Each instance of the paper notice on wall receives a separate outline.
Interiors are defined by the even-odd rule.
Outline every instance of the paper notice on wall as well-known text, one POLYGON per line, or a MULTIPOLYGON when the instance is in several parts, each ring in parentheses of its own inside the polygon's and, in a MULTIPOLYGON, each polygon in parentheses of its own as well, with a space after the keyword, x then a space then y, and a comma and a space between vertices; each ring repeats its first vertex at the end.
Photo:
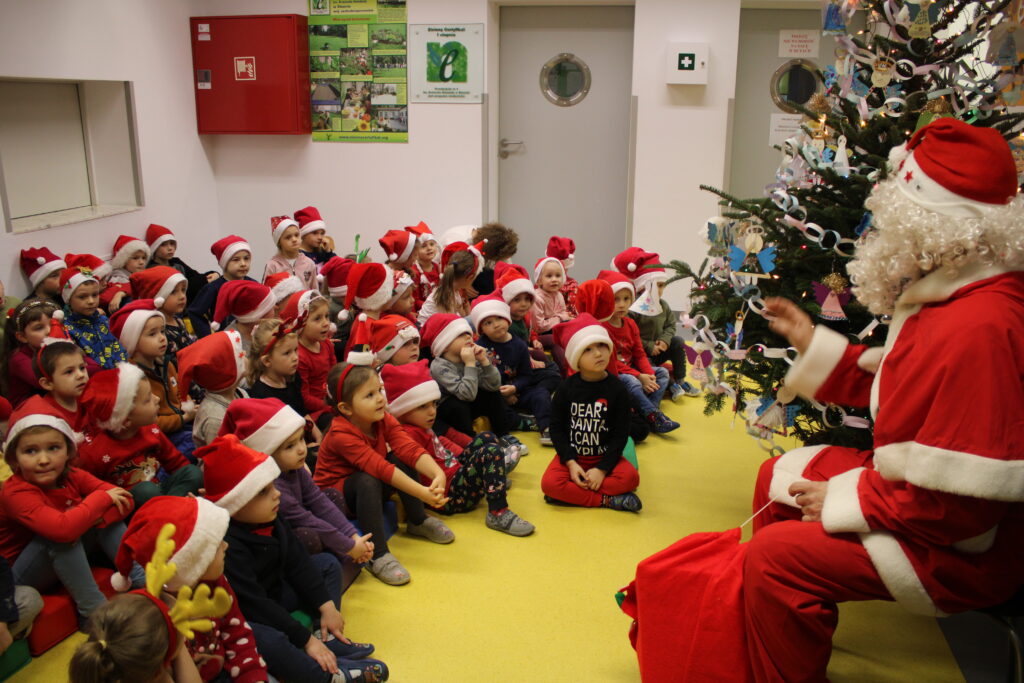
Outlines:
POLYGON ((794 136, 800 131, 800 127, 803 116, 798 114, 791 114, 777 113, 771 115, 769 135, 768 141, 769 147, 780 146, 789 138, 794 136))
POLYGON ((779 30, 779 58, 799 58, 818 59, 819 55, 820 33, 816 30, 784 30, 779 30))

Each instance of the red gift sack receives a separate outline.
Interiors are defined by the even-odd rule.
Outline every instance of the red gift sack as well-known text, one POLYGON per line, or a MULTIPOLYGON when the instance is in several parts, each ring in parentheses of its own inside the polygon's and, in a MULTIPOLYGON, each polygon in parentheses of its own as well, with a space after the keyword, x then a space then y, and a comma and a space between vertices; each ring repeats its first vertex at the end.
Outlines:
POLYGON ((635 581, 623 590, 621 609, 634 619, 629 638, 637 652, 642 679, 645 683, 744 682, 753 681, 747 652, 742 585, 746 545, 740 543, 741 529, 693 534, 638 563, 635 581))

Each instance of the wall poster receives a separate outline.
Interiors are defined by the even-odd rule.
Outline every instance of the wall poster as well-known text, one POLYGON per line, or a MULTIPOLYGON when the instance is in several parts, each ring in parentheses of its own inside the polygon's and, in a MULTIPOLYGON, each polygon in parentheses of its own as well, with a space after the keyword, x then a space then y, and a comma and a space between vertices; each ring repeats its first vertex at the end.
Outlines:
POLYGON ((309 0, 309 31, 312 125, 313 141, 352 142, 408 142, 407 49, 407 23, 406 0, 309 0))

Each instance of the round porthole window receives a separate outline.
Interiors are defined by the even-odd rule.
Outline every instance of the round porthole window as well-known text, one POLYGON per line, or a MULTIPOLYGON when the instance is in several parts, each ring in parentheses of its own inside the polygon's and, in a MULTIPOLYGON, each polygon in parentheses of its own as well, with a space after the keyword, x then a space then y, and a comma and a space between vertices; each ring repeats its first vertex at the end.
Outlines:
POLYGON ((591 72, 587 64, 578 57, 570 53, 562 53, 557 55, 544 64, 540 74, 540 88, 545 97, 554 104, 560 106, 572 106, 583 100, 589 92, 591 85, 591 72))
POLYGON ((802 59, 792 59, 780 66, 773 74, 770 81, 770 94, 775 105, 782 110, 794 114, 802 113, 793 104, 804 106, 816 92, 822 92, 823 86, 822 79, 817 66, 814 62, 802 59))

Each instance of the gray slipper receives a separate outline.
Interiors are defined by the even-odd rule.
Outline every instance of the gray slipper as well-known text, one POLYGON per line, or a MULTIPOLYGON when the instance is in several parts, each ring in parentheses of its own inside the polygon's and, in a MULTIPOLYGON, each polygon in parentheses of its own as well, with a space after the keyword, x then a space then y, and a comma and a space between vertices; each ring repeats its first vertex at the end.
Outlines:
POLYGON ((391 585, 404 585, 412 579, 409 573, 393 554, 389 552, 373 560, 366 565, 369 572, 386 584, 391 585))
POLYGON ((427 516, 423 523, 416 525, 407 522, 407 532, 411 535, 423 537, 433 542, 441 544, 447 544, 452 542, 456 539, 454 533, 438 518, 427 516))
POLYGON ((502 514, 496 515, 490 512, 487 513, 485 521, 487 527, 496 530, 515 536, 523 537, 533 533, 535 529, 534 525, 521 518, 515 513, 507 508, 502 514))

